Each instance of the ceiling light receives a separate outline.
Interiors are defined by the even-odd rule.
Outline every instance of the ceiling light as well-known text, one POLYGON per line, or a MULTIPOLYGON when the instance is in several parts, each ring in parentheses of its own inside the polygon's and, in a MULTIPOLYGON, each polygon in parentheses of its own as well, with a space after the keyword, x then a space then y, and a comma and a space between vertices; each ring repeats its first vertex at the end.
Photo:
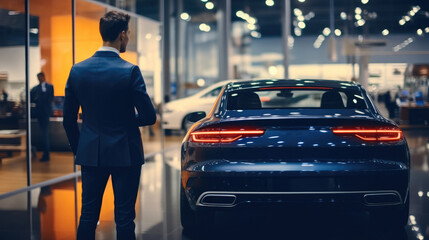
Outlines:
POLYGON ((417 32, 417 34, 421 36, 423 34, 423 30, 422 29, 418 29, 417 32))
POLYGON ((200 0, 203 2, 207 2, 209 0, 200 0))
POLYGON ((152 36, 153 35, 149 33, 148 32, 145 36, 146 39, 150 39, 152 36))
POLYGON ((307 25, 303 22, 299 22, 298 25, 299 28, 304 29, 306 26, 307 25))
POLYGON ((201 31, 208 32, 211 30, 211 27, 208 25, 204 23, 203 23, 199 25, 199 28, 201 31))
POLYGON ((409 15, 412 16, 414 16, 416 14, 412 9, 410 12, 409 10, 409 15))
POLYGON ((299 2, 303 3, 307 0, 298 0, 299 2))
POLYGON ((429 27, 426 27, 425 29, 425 33, 429 33, 429 27))
POLYGON ((205 86, 205 80, 203 78, 199 78, 197 81, 197 85, 200 87, 201 87, 205 86))
POLYGON ((405 23, 405 21, 406 20, 403 19, 399 20, 399 24, 402 25, 406 24, 405 23))
POLYGON ((367 4, 369 1, 370 0, 361 0, 362 4, 367 4))
POLYGON ((416 13, 421 9, 420 6, 416 5, 418 6, 413 7, 412 10, 416 13))
POLYGON ((325 27, 322 32, 324 34, 322 35, 328 36, 330 34, 331 30, 327 27, 325 27))
POLYGON ((340 15, 340 16, 342 20, 346 20, 347 18, 347 14, 345 12, 341 12, 340 15))
POLYGON ((255 31, 251 31, 250 35, 255 38, 261 38, 261 34, 259 32, 255 31))
POLYGON ((305 20, 304 16, 301 15, 297 17, 297 20, 300 21, 304 21, 305 20))
POLYGON ((257 20, 253 17, 249 17, 247 20, 247 22, 250 24, 254 24, 252 25, 256 24, 257 20))
POLYGON ((236 16, 242 18, 242 17, 244 13, 244 12, 240 10, 236 12, 236 16))
POLYGON ((365 24, 365 20, 361 19, 357 21, 357 25, 359 26, 363 26, 365 24))
POLYGON ((334 32, 336 36, 341 36, 341 30, 339 29, 335 29, 335 31, 334 32))
POLYGON ((207 2, 205 5, 206 8, 210 10, 214 8, 214 4, 211 2, 207 2))
POLYGON ((186 21, 190 19, 190 17, 188 13, 184 12, 183 13, 182 12, 180 16, 181 18, 181 19, 186 21))
POLYGON ((302 34, 302 32, 300 28, 294 28, 294 32, 296 36, 301 36, 302 34))
POLYGON ((359 7, 358 6, 355 10, 356 15, 357 14, 361 14, 362 13, 362 9, 359 7))
POLYGON ((358 20, 362 19, 362 16, 360 14, 356 14, 355 17, 356 20, 358 20))
POLYGON ((252 24, 247 24, 248 29, 251 30, 255 30, 256 28, 256 26, 252 24))
POLYGON ((294 10, 294 14, 295 16, 299 16, 302 15, 302 11, 300 9, 296 8, 294 10))
POLYGON ((404 16, 404 20, 408 22, 409 21, 411 20, 410 16, 404 16))
POLYGON ((388 29, 384 29, 382 32, 383 37, 384 36, 387 36, 389 34, 389 30, 388 29))
POLYGON ((275 4, 273 0, 266 0, 265 3, 266 5, 271 7, 272 6, 275 4))

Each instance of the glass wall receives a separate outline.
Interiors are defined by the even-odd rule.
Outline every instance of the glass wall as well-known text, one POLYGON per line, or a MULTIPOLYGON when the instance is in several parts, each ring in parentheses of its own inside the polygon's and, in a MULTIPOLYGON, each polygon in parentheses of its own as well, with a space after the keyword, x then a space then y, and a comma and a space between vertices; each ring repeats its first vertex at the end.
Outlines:
MULTIPOLYGON (((62 125, 62 112, 65 86, 72 65, 90 57, 103 45, 99 30, 99 20, 107 11, 124 9, 131 10, 130 35, 127 52, 121 54, 122 58, 140 67, 149 93, 157 106, 161 101, 160 25, 158 21, 136 14, 137 8, 146 9, 144 4, 134 2, 123 6, 110 6, 104 3, 84 0, 66 1, 44 0, 28 0, 30 19, 28 29, 25 23, 25 0, 18 1, 1 1, 0 6, 1 33, 0 46, 0 156, 0 195, 27 187, 27 158, 30 162, 31 185, 59 178, 73 177, 74 169, 73 155, 70 150, 67 138, 62 125), (27 102, 31 107, 31 157, 26 155, 27 120, 26 107, 27 102), (28 51, 28 68, 26 64, 26 32, 30 35, 28 51), (40 108, 46 105, 52 107, 52 111, 41 111, 40 108), (30 99, 26 99, 26 81, 29 85, 30 99), (73 17, 73 4, 76 10, 73 17)), ((161 151, 160 122, 156 126, 141 128, 145 154, 161 151)))
POLYGON ((29 78, 29 82, 31 89, 31 101, 32 107, 31 115, 32 151, 34 154, 32 157, 32 184, 38 183, 74 172, 73 156, 69 149, 68 141, 62 125, 62 103, 64 99, 64 93, 65 85, 70 69, 73 64, 72 19, 72 1, 40 0, 30 0, 30 14, 36 18, 31 19, 30 24, 38 27, 30 29, 30 34, 37 34, 39 38, 38 43, 30 47, 30 65, 34 71, 30 71, 29 78), (53 111, 49 112, 43 109, 47 106, 53 106, 53 111), (43 88, 43 81, 53 86, 53 91, 47 85, 43 88), (44 76, 37 75, 42 72, 44 76))
MULTIPOLYGON (((26 41, 25 0, 18 0, 16 1, 0 1, 0 8, 0 92, 1 90, 0 100, 0 194, 19 189, 27 186, 27 152, 26 139, 27 135, 26 106, 26 64, 25 59, 26 41)), ((39 39, 37 34, 30 34, 30 45, 32 49, 38 44, 39 39)), ((31 16, 32 24, 29 29, 37 29, 38 16, 31 16)), ((33 67, 29 71, 36 71, 33 67)))

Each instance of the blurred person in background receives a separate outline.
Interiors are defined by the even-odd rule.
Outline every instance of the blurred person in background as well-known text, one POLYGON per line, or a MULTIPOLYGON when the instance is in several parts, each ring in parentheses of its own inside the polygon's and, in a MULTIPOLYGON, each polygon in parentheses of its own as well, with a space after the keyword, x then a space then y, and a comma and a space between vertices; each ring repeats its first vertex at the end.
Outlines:
POLYGON ((49 124, 49 119, 52 114, 52 106, 54 94, 54 90, 53 85, 46 82, 45 74, 42 72, 36 74, 40 84, 32 88, 30 94, 31 103, 35 104, 34 112, 33 112, 38 121, 41 132, 42 140, 43 155, 40 161, 44 162, 50 160, 50 154, 49 124))

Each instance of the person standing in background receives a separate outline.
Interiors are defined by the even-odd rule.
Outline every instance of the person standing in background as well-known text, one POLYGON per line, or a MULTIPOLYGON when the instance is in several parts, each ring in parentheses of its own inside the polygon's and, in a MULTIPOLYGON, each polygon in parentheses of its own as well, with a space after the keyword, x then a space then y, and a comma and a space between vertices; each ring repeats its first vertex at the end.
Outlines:
POLYGON ((144 162, 143 147, 139 127, 155 124, 156 118, 155 110, 146 91, 146 86, 139 67, 124 60, 120 57, 119 52, 125 52, 129 37, 129 26, 130 15, 119 12, 112 11, 105 14, 100 20, 99 30, 103 40, 103 45, 92 57, 74 65, 71 69, 65 90, 65 95, 63 115, 63 124, 72 150, 75 156, 75 164, 81 165, 82 193, 82 204, 81 215, 77 232, 77 240, 95 240, 95 232, 99 218, 104 190, 111 175, 114 194, 116 232, 118 240, 135 240, 135 206, 140 180, 141 166, 144 162), (82 107, 82 127, 80 131, 77 122, 79 107, 82 107))
POLYGON ((43 162, 50 160, 50 154, 49 123, 49 119, 52 114, 52 106, 54 94, 54 90, 53 85, 46 82, 45 74, 42 72, 36 74, 40 84, 32 88, 30 94, 31 103, 35 103, 34 114, 38 121, 41 132, 42 138, 43 157, 39 160, 43 162))

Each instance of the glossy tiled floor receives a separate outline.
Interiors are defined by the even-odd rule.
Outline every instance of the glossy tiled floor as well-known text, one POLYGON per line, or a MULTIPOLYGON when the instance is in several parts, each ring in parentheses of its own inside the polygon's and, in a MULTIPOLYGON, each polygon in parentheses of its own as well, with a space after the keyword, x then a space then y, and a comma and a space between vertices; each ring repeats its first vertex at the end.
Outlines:
MULTIPOLYGON (((180 224, 179 207, 179 197, 180 161, 179 149, 156 155, 143 166, 140 189, 137 206, 136 231, 138 239, 284 239, 398 239, 406 240, 429 238, 429 129, 409 129, 404 132, 410 147, 412 162, 411 185, 411 204, 409 225, 403 230, 370 227, 367 214, 355 212, 345 212, 340 209, 301 209, 291 212, 279 212, 275 209, 266 209, 260 212, 234 213, 217 213, 213 228, 194 233, 183 232, 180 224)), ((75 184, 73 180, 34 190, 30 194, 26 193, 0 200, 0 239, 74 239, 76 226, 75 205, 75 184), (31 205, 31 211, 27 211, 27 205, 31 205)), ((115 239, 115 226, 113 218, 113 193, 109 184, 105 194, 99 225, 97 231, 97 239, 115 239)), ((80 183, 76 182, 76 187, 80 190, 80 183)), ((76 202, 80 202, 79 196, 76 202)))

